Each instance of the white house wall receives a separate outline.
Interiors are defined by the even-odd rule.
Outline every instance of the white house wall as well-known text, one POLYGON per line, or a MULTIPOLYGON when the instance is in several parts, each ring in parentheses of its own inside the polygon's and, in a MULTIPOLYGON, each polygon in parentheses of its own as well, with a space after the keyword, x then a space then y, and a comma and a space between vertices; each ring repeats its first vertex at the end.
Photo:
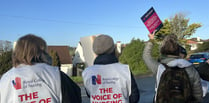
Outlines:
POLYGON ((92 47, 93 49, 93 45, 94 37, 96 36, 86 36, 88 37, 84 37, 80 38, 81 45, 83 49, 84 53, 83 51, 83 55, 85 59, 85 63, 87 67, 90 66, 92 66, 95 58, 96 58, 96 54, 94 53, 92 47))
POLYGON ((68 75, 68 76, 72 76, 73 69, 72 71, 72 69, 73 65, 71 64, 61 64, 61 71, 62 71, 68 75))
POLYGON ((83 53, 83 49, 80 43, 79 42, 75 51, 75 54, 72 61, 74 66, 76 66, 77 63, 84 63, 85 61, 83 53))

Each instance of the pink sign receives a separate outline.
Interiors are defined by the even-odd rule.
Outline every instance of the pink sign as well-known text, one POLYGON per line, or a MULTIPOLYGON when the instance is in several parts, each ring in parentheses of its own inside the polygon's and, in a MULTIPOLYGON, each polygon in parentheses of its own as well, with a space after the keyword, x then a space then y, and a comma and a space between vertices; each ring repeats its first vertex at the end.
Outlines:
POLYGON ((156 31, 160 30, 161 27, 163 27, 163 25, 160 19, 155 11, 153 7, 151 7, 141 18, 141 19, 147 28, 150 33, 153 33, 156 29, 156 31))

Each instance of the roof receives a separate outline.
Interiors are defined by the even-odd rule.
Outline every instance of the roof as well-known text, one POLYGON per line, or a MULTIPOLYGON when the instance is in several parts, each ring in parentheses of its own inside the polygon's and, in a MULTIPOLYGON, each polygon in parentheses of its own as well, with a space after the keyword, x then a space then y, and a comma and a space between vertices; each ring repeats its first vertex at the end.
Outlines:
POLYGON ((199 41, 198 40, 198 38, 190 38, 192 39, 188 39, 194 41, 199 42, 202 42, 203 40, 199 38, 199 41))
POLYGON ((61 64, 72 64, 72 57, 70 55, 69 50, 69 46, 48 46, 48 53, 52 50, 58 53, 58 54, 61 64))
POLYGON ((199 44, 195 41, 191 40, 187 40, 187 44, 199 44))

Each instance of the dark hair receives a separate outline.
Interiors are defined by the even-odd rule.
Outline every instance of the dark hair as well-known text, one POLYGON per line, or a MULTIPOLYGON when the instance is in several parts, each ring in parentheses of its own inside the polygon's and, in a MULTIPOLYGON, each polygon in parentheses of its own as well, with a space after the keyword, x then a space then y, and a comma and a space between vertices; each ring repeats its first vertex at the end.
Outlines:
POLYGON ((179 51, 182 55, 183 53, 185 57, 187 56, 187 52, 185 48, 179 45, 179 51))
POLYGON ((163 41, 162 46, 160 50, 161 54, 164 55, 172 55, 179 56, 179 45, 177 41, 177 37, 175 35, 171 34, 171 35, 166 36, 163 41))

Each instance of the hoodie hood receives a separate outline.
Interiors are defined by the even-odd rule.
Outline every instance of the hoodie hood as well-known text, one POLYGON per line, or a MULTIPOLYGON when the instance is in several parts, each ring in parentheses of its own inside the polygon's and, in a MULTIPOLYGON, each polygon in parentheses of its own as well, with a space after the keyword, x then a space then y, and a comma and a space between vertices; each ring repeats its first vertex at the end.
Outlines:
POLYGON ((184 59, 176 59, 174 60, 173 60, 167 63, 168 66, 171 67, 175 67, 176 66, 180 68, 184 68, 192 65, 193 64, 184 59))

